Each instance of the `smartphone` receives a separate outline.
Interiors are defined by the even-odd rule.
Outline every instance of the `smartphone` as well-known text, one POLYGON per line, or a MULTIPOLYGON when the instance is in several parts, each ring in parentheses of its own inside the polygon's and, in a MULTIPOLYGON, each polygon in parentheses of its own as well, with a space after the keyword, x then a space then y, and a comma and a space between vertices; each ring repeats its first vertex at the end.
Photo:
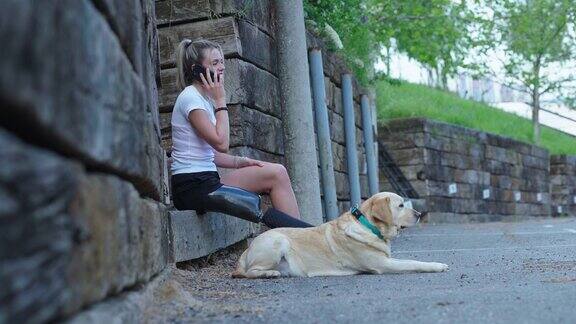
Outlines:
MULTIPOLYGON (((202 80, 200 76, 200 74, 204 74, 205 79, 208 80, 208 78, 206 76, 206 68, 201 65, 197 64, 194 64, 192 70, 192 75, 193 79, 198 81, 202 82, 202 80)), ((216 80, 215 75, 215 73, 211 70, 209 70, 210 75, 212 79, 212 81, 215 81, 216 80)))

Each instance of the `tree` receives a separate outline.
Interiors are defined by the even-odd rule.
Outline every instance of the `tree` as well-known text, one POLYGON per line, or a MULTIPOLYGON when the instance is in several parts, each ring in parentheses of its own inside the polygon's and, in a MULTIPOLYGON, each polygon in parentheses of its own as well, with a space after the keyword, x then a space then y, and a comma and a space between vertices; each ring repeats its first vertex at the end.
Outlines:
POLYGON ((446 86, 448 76, 455 74, 457 68, 463 64, 463 59, 470 42, 465 24, 466 14, 466 5, 449 0, 408 0, 404 1, 390 0, 306 0, 305 5, 307 18, 314 21, 319 29, 324 29, 325 24, 329 24, 341 38, 344 45, 343 52, 361 80, 368 81, 371 69, 379 58, 387 60, 386 54, 382 55, 382 49, 388 49, 394 38, 398 49, 417 61, 434 70, 437 74, 442 86, 446 86))
POLYGON ((467 24, 471 17, 464 3, 459 4, 450 0, 421 1, 417 0, 407 1, 387 1, 378 1, 382 6, 381 12, 378 16, 381 22, 391 25, 392 29, 391 37, 396 38, 398 50, 406 54, 435 72, 438 85, 443 88, 447 88, 447 81, 448 77, 456 74, 458 68, 464 66, 464 61, 467 52, 472 43, 467 30, 467 24))
POLYGON ((569 102, 574 98, 573 93, 576 76, 568 67, 574 65, 576 44, 576 36, 574 28, 576 0, 489 0, 485 3, 492 11, 483 23, 485 35, 489 35, 492 41, 485 53, 498 57, 501 62, 502 72, 492 71, 490 73, 497 76, 503 74, 502 83, 514 89, 529 94, 530 100, 526 103, 531 106, 533 125, 533 141, 537 146, 540 142, 540 132, 539 113, 541 109, 543 96, 550 94, 569 102))

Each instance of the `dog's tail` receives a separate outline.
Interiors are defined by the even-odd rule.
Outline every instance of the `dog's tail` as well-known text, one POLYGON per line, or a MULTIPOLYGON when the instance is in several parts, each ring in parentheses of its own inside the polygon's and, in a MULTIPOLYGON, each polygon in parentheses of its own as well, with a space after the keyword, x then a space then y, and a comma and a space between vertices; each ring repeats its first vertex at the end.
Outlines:
POLYGON ((245 265, 246 260, 246 256, 248 249, 246 249, 239 258, 236 269, 232 274, 232 278, 245 278, 246 276, 246 263, 245 265))

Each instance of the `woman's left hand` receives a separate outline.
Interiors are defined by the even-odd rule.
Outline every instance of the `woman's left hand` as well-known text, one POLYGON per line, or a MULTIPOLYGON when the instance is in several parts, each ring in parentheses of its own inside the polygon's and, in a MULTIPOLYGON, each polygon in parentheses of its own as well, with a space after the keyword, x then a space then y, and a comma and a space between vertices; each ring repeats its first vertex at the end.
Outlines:
POLYGON ((238 168, 248 167, 251 166, 255 166, 264 167, 264 163, 261 161, 252 159, 245 157, 240 157, 239 159, 238 168))

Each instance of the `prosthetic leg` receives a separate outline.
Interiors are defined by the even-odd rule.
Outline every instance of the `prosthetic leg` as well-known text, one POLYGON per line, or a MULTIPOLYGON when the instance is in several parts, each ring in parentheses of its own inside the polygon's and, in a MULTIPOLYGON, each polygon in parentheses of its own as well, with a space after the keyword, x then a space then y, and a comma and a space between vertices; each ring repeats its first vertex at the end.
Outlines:
POLYGON ((205 210, 197 210, 201 214, 210 211, 218 212, 228 214, 255 223, 263 223, 271 228, 282 227, 312 227, 312 225, 297 219, 274 208, 270 208, 263 214, 260 208, 260 196, 249 191, 240 188, 223 185, 218 189, 207 195, 203 204, 205 210))

